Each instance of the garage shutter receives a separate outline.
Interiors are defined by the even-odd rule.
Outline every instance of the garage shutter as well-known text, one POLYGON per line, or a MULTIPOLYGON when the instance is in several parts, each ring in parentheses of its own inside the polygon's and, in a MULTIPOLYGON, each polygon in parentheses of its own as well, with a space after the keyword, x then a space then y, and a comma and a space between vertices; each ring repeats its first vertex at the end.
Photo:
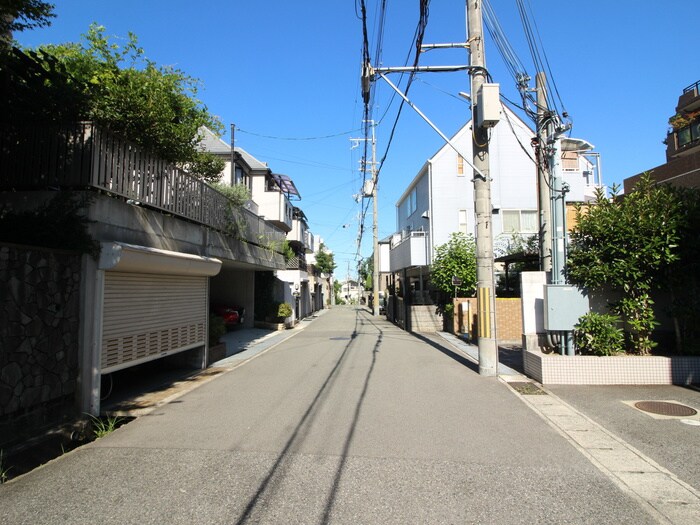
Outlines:
POLYGON ((206 340, 207 291, 207 277, 188 275, 159 275, 155 274, 105 271, 101 373, 108 373, 174 353, 204 345, 206 340))

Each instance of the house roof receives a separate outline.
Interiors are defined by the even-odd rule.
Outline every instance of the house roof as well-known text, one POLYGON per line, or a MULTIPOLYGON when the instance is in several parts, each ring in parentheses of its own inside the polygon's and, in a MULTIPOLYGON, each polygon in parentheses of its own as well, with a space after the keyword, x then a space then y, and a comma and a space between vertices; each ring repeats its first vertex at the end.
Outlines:
MULTIPOLYGON (((201 149, 217 155, 230 157, 231 151, 230 145, 205 126, 202 126, 199 131, 202 136, 200 143, 201 149)), ((260 161, 245 150, 239 147, 234 147, 235 151, 244 162, 249 166, 251 170, 265 170, 269 171, 267 164, 260 161)))
MULTIPOLYGON (((406 189, 399 198, 396 203, 397 207, 404 200, 413 188, 424 175, 427 169, 442 152, 447 149, 452 149, 449 144, 444 143, 423 165, 406 189)), ((521 118, 506 106, 503 104, 503 111, 508 114, 506 116, 508 120, 506 125, 521 127, 528 130, 534 136, 534 132, 529 125, 524 122, 521 118)), ((472 120, 469 120, 456 132, 449 138, 453 143, 457 141, 459 137, 465 133, 471 134, 471 126, 472 120)), ((470 162, 473 159, 466 159, 470 162)))
POLYGON ((270 170, 266 163, 260 161, 254 157, 244 149, 239 147, 235 147, 235 152, 239 154, 241 159, 253 170, 270 170))
POLYGON ((230 145, 224 141, 205 126, 202 126, 199 131, 203 138, 200 142, 201 149, 215 154, 230 154, 231 150, 230 145))

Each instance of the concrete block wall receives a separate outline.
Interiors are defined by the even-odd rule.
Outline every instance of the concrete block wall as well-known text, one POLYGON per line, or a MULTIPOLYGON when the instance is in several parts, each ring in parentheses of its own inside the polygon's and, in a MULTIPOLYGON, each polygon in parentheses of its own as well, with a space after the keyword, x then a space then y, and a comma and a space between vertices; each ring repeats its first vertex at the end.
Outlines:
POLYGON ((442 315, 436 313, 436 305, 411 305, 411 331, 421 333, 431 333, 443 330, 443 322, 442 315))
MULTIPOLYGON (((496 298, 496 333, 498 342, 521 344, 523 326, 521 302, 521 298, 496 298)), ((454 333, 469 333, 471 338, 476 338, 478 324, 477 311, 477 298, 456 298, 454 300, 453 327, 454 333), (459 306, 464 302, 469 306, 459 306)))

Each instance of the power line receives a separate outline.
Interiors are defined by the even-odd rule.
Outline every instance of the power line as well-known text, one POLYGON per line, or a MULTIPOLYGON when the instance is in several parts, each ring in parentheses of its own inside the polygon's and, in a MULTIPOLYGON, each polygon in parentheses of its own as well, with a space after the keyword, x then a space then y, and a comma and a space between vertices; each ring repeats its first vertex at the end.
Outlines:
POLYGON ((275 140, 296 141, 305 141, 320 140, 338 137, 348 135, 360 131, 360 128, 338 133, 326 135, 319 136, 305 137, 284 137, 261 134, 249 131, 236 127, 235 130, 242 133, 263 138, 275 140))

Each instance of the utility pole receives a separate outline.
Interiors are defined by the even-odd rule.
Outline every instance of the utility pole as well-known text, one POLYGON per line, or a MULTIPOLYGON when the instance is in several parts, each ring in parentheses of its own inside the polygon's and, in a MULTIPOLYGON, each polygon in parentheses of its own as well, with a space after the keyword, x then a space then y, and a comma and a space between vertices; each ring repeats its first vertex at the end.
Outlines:
MULTIPOLYGON (((368 163, 370 165, 371 181, 372 186, 371 193, 367 192, 365 187, 362 188, 362 197, 371 197, 373 201, 373 273, 372 277, 373 291, 373 316, 379 315, 378 297, 379 285, 379 269, 378 260, 379 256, 378 251, 379 247, 378 230, 378 205, 377 201, 378 189, 378 177, 376 157, 375 121, 366 121, 372 128, 371 144, 372 150, 372 159, 369 163, 363 158, 361 162, 363 171, 366 172, 368 163)), ((356 143, 369 139, 349 139, 356 143)), ((359 280, 359 271, 358 273, 358 282, 359 280)))
POLYGON ((486 79, 485 59, 481 2, 477 0, 466 0, 472 98, 476 103, 472 105, 473 164, 480 174, 475 170, 473 183, 476 220, 477 297, 477 302, 479 325, 478 342, 479 364, 479 374, 485 376, 493 376, 497 375, 498 352, 495 329, 495 305, 494 268, 492 226, 492 214, 489 161, 489 133, 479 117, 479 111, 486 109, 477 107, 485 102, 479 96, 486 79))
POLYGON ((537 154, 538 198, 539 226, 540 270, 551 274, 552 264, 552 257, 551 253, 552 241, 550 198, 548 175, 548 162, 546 154, 546 138, 547 134, 544 124, 545 118, 548 114, 548 107, 545 75, 542 71, 536 74, 537 114, 536 130, 537 138, 537 154))
POLYGON ((373 286, 373 316, 378 316, 379 312, 379 264, 378 213, 378 205, 377 201, 378 189, 378 177, 376 159, 376 146, 374 126, 374 122, 372 122, 372 165, 371 169, 372 177, 373 220, 373 286))
POLYGON ((232 186, 240 182, 236 180, 236 166, 235 141, 235 126, 232 122, 230 125, 231 145, 230 158, 231 166, 230 185, 232 186))

